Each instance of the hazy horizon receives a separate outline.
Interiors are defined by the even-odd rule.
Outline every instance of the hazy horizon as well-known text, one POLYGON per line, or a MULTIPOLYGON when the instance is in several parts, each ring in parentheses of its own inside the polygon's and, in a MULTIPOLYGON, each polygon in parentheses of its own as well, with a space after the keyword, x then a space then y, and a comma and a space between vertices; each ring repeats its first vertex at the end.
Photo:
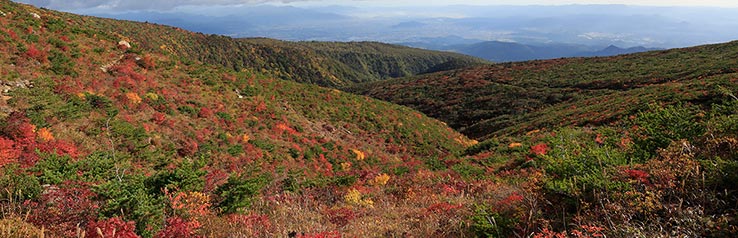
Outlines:
POLYGON ((263 37, 295 41, 378 41, 430 49, 456 51, 461 47, 487 41, 513 42, 527 45, 565 47, 590 51, 597 51, 609 45, 625 47, 674 48, 738 40, 738 1, 615 1, 611 0, 589 1, 576 0, 556 1, 529 0, 523 1, 485 1, 475 0, 453 1, 379 1, 289 0, 280 1, 264 0, 197 0, 175 1, 157 0, 137 1, 103 0, 81 1, 43 0, 21 0, 37 6, 81 14, 170 25, 198 32, 236 37, 263 37))
POLYGON ((185 6, 196 6, 205 7, 250 5, 267 4, 289 6, 327 6, 382 7, 413 7, 436 6, 471 5, 482 6, 549 6, 572 5, 613 5, 682 7, 686 6, 695 7, 707 7, 738 8, 738 2, 725 0, 691 1, 672 1, 650 0, 641 1, 627 0, 557 0, 553 1, 547 0, 498 0, 494 1, 484 0, 463 0, 459 1, 443 0, 426 1, 420 0, 397 1, 381 0, 355 0, 351 1, 323 0, 187 0, 181 1, 159 0, 130 0, 124 1, 114 0, 16 0, 19 2, 31 4, 36 6, 68 11, 77 11, 90 10, 116 12, 132 10, 136 11, 157 10, 170 10, 185 6))

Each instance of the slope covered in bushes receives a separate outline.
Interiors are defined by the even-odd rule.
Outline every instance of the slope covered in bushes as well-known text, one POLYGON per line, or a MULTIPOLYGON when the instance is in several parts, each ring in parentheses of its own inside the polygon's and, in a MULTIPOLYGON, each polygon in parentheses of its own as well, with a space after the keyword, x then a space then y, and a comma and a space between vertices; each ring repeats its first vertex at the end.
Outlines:
POLYGON ((0 5, 0 68, 4 90, 0 107, 0 156, 3 217, 15 216, 44 229, 52 236, 72 236, 86 230, 88 237, 97 235, 96 229, 115 229, 149 237, 182 237, 196 234, 218 236, 230 233, 284 235, 289 231, 314 232, 337 230, 341 227, 328 222, 318 227, 313 223, 345 214, 371 217, 372 198, 390 189, 381 185, 425 169, 425 159, 448 157, 463 150, 468 140, 439 122, 407 108, 335 90, 268 77, 279 74, 264 68, 245 68, 238 72, 219 66, 206 65, 165 51, 145 48, 117 28, 103 30, 87 27, 96 20, 3 1, 0 5), (306 224, 289 219, 318 219, 306 224), (303 205, 279 205, 284 203, 311 204, 308 209, 303 205), (358 193, 359 198, 341 197, 358 193))
POLYGON ((198 61, 209 64, 220 65, 238 71, 245 69, 259 69, 277 78, 330 87, 345 87, 355 83, 377 81, 391 78, 409 76, 433 72, 446 69, 450 66, 456 68, 489 63, 480 59, 456 53, 433 51, 373 42, 292 42, 261 38, 253 38, 235 39, 230 37, 189 32, 178 28, 154 24, 89 17, 82 17, 71 14, 61 13, 66 19, 75 19, 82 27, 99 32, 121 36, 138 48, 157 53, 170 54, 186 61, 198 61))
MULTIPOLYGON (((394 91, 423 98, 438 92, 458 92, 446 106, 457 105, 471 91, 490 87, 487 75, 513 75, 541 80, 498 79, 519 100, 487 98, 501 108, 535 102, 533 85, 544 87, 541 93, 574 90, 594 93, 550 100, 543 107, 521 106, 532 113, 514 114, 502 130, 479 127, 485 141, 477 143, 413 109, 331 89, 273 78, 280 73, 261 67, 245 67, 238 71, 219 65, 207 65, 157 45, 169 38, 196 33, 150 35, 150 42, 127 35, 137 23, 120 22, 117 29, 104 27, 114 21, 76 16, 3 1, 0 5, 0 78, 3 87, 0 102, 0 224, 0 236, 21 237, 307 237, 668 237, 733 237, 737 234, 738 110, 731 52, 733 43, 660 53, 669 56, 580 59, 491 66, 429 75, 422 90, 394 91), (602 75, 620 75, 620 83, 602 75), (527 66, 504 71, 494 70, 514 66, 527 66), (682 60, 684 65, 661 60, 682 60), (158 48, 143 46, 149 42, 158 48)), ((185 45, 196 49, 208 45, 185 45)))
POLYGON ((553 127, 565 125, 603 125, 644 109, 649 102, 669 102, 689 101, 697 103, 710 103, 710 99, 720 94, 719 86, 733 90, 737 89, 735 73, 738 68, 738 42, 602 58, 575 58, 489 65, 355 86, 351 91, 411 107, 446 122, 452 127, 473 138, 489 138, 493 135, 507 134, 532 130, 542 127, 553 127))

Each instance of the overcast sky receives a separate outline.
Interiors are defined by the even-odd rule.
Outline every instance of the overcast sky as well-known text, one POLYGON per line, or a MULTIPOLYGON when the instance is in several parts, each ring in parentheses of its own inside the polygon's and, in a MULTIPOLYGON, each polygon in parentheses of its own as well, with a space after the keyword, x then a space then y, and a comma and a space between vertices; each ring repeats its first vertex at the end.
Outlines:
POLYGON ((180 6, 190 6, 195 5, 204 6, 269 3, 276 4, 315 5, 385 6, 409 6, 416 5, 420 6, 435 5, 459 5, 463 4, 474 5, 553 5, 576 4, 618 4, 664 6, 705 6, 728 7, 738 7, 738 1, 734 0, 671 1, 657 0, 543 0, 422 0, 404 0, 400 1, 394 0, 323 0, 18 0, 16 1, 32 4, 36 6, 62 10, 79 10, 91 8, 96 8, 102 10, 106 9, 114 11, 127 10, 168 10, 180 6))

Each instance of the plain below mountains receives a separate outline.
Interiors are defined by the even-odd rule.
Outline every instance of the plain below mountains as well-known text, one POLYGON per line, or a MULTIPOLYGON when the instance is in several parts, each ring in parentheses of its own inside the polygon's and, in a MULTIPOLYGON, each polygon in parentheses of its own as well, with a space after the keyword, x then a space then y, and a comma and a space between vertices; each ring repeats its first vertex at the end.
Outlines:
POLYGON ((657 50, 662 50, 659 48, 649 48, 641 46, 623 48, 613 45, 605 46, 594 46, 574 44, 557 43, 545 44, 528 44, 512 42, 496 41, 485 41, 483 42, 470 43, 451 45, 442 45, 431 42, 417 42, 401 43, 404 45, 430 49, 456 52, 485 59, 495 62, 511 62, 560 58, 573 57, 594 57, 611 56, 643 52, 657 50))

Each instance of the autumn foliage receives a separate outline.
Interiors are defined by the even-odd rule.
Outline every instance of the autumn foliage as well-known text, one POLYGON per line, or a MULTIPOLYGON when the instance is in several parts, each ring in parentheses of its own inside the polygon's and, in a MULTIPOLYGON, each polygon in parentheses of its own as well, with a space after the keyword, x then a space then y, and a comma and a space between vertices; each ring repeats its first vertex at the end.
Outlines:
MULTIPOLYGON (((363 46, 388 47, 373 43, 286 43, 267 39, 245 40, 188 32, 174 27, 63 14, 2 0, 0 8, 13 18, 0 17, 0 54, 2 81, 17 82, 0 102, 0 189, 0 224, 12 224, 57 237, 141 237, 638 237, 642 236, 735 237, 738 231, 736 188, 738 147, 735 93, 738 74, 734 66, 738 44, 731 43, 636 56, 589 59, 570 59, 489 65, 363 85, 357 92, 417 107, 444 123, 407 107, 331 89, 292 82, 299 81, 350 87, 351 82, 339 75, 360 75, 342 71, 353 67, 334 67, 335 50, 364 52, 363 46), (132 48, 118 48, 122 39, 134 43, 132 48), (30 12, 43 12, 44 18, 34 19, 30 12), (304 49, 325 49, 322 53, 304 49)), ((417 65, 417 57, 396 56, 417 65)), ((414 50, 395 50, 413 55, 414 50)))

